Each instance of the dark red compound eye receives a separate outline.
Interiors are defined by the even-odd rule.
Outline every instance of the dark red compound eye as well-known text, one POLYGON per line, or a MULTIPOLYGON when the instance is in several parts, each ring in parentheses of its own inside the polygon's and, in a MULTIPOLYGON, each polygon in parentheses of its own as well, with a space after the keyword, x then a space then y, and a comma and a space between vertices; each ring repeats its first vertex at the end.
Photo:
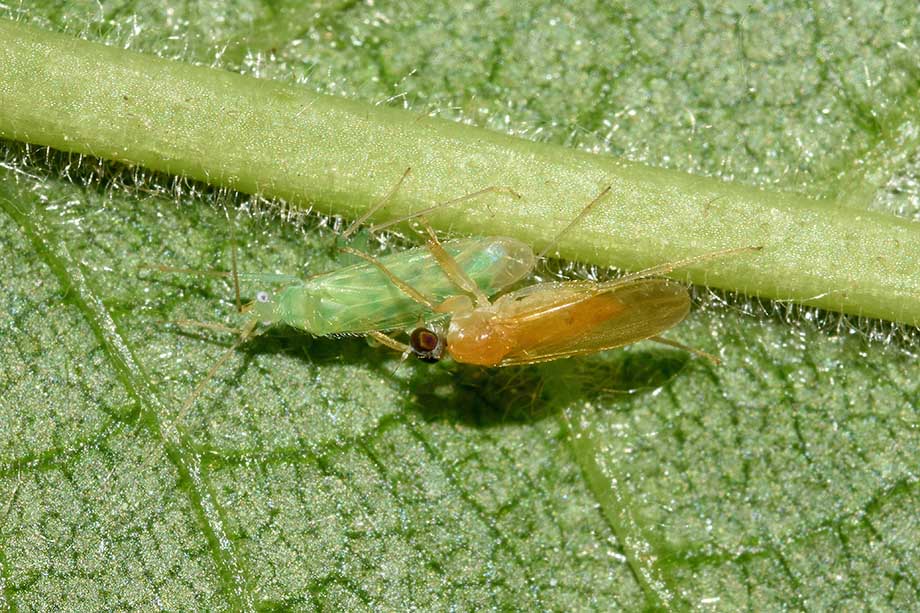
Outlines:
POLYGON ((410 340, 410 346, 415 354, 420 360, 431 363, 439 361, 443 354, 444 346, 444 342, 442 337, 436 333, 426 328, 417 328, 411 333, 410 340))

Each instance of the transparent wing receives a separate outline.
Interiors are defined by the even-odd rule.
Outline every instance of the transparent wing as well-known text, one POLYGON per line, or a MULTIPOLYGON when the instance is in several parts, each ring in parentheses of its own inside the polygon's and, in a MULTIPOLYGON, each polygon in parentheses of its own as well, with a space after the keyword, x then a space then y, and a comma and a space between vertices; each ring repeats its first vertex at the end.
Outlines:
MULTIPOLYGON (((428 320, 433 316, 424 306, 415 302, 396 287, 379 269, 368 263, 360 263, 306 280, 292 291, 302 292, 298 303, 303 305, 302 328, 315 334, 356 333, 407 328, 417 324, 421 318, 428 320)), ((478 284, 485 294, 491 296, 528 274, 533 266, 533 254, 529 247, 514 239, 499 237, 488 237, 447 242, 444 246, 466 273, 478 284)), ((380 258, 380 262, 394 275, 437 304, 454 295, 462 293, 447 276, 425 246, 380 258)))
POLYGON ((546 284, 525 289, 501 298, 510 302, 503 315, 494 322, 511 342, 511 350, 501 359, 500 366, 526 364, 591 353, 623 346, 658 335, 683 320, 689 311, 690 299, 684 286, 662 279, 641 279, 603 288, 579 282, 571 284, 546 284))

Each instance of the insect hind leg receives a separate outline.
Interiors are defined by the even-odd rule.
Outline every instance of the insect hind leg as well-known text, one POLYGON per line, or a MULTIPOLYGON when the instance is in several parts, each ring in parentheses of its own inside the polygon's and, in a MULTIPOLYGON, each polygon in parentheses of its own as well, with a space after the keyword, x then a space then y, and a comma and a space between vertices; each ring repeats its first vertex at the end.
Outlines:
POLYGON ((407 167, 400 179, 382 199, 372 206, 355 220, 341 235, 343 239, 347 239, 362 225, 372 216, 381 209, 389 202, 399 189, 411 171, 411 167, 407 167))
POLYGON ((595 206, 610 194, 612 187, 608 185, 590 202, 580 211, 576 217, 565 226, 553 239, 549 244, 540 251, 538 258, 544 258, 547 254, 560 240, 563 236, 580 223, 591 211, 595 206))
POLYGON ((720 358, 714 355, 694 348, 676 341, 659 336, 649 337, 648 340, 685 351, 708 360, 714 365, 718 366, 721 362, 720 358))
POLYGON ((378 232, 398 224, 414 219, 425 216, 456 204, 476 198, 490 193, 505 194, 519 200, 524 196, 508 186, 490 186, 464 195, 394 219, 374 225, 370 227, 370 232, 378 232))
POLYGON ((718 259, 737 254, 757 252, 762 250, 763 246, 748 246, 750 247, 731 248, 710 252, 663 264, 647 268, 634 273, 628 274, 601 285, 608 287, 614 287, 622 283, 654 276, 658 276, 665 275, 677 269, 692 265, 698 263, 718 259))

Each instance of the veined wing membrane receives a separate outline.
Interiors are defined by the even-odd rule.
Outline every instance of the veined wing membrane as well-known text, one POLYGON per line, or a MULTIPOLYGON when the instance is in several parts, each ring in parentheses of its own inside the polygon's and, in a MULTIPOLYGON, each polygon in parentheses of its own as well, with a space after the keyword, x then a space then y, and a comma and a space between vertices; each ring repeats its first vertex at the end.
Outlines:
POLYGON ((690 305, 689 295, 683 286, 663 279, 641 279, 600 289, 595 285, 593 290, 581 283, 569 284, 547 284, 545 292, 537 286, 507 295, 496 303, 516 301, 507 307, 508 315, 499 315, 492 322, 496 328, 500 328, 511 346, 500 362, 501 366, 528 364, 616 348, 658 335, 683 320, 689 311, 690 305))
MULTIPOLYGON (((418 323, 420 318, 431 319, 431 312, 423 305, 416 303, 392 283, 384 273, 369 263, 360 263, 308 279, 299 285, 292 285, 284 290, 285 316, 278 319, 317 335, 355 333, 406 328, 418 323)), ((448 242, 445 247, 461 268, 481 289, 486 295, 491 296, 529 273, 533 266, 533 254, 529 247, 512 239, 499 236, 448 242)), ((459 291, 426 247, 417 248, 378 259, 390 272, 437 305, 459 291)))

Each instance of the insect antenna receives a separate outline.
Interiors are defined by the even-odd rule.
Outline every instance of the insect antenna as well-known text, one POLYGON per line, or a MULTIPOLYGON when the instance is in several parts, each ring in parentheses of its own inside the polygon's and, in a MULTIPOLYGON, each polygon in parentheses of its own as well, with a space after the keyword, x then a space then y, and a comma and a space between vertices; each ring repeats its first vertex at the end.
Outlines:
POLYGON ((414 351, 412 347, 396 340, 384 333, 377 331, 370 331, 368 336, 381 344, 402 354, 400 360, 391 373, 391 376, 395 376, 403 365, 414 351))
POLYGON ((227 349, 209 369, 205 375, 183 402, 180 409, 174 421, 175 424, 181 424, 186 414, 195 401, 206 388, 207 384, 211 381, 223 365, 228 361, 231 356, 243 343, 259 334, 256 330, 258 324, 258 320, 254 319, 245 324, 238 338, 229 349, 227 349))
POLYGON ((211 270, 171 267, 163 265, 153 264, 142 264, 138 266, 138 270, 151 270, 159 272, 213 277, 224 278, 231 276, 232 272, 211 270))
POLYGON ((243 313, 243 308, 241 302, 237 258, 237 245, 234 224, 230 223, 231 241, 231 265, 237 313, 243 313))
POLYGON ((383 345, 398 352, 402 353, 407 356, 413 352, 412 347, 396 340, 384 333, 377 331, 371 331, 366 334, 371 338, 383 345))
POLYGON ((179 319, 180 320, 165 321, 161 321, 161 323, 175 324, 181 326, 203 328, 225 333, 236 335, 242 334, 242 330, 240 329, 213 322, 204 322, 195 320, 179 319))
MULTIPOLYGON (((256 331, 258 320, 252 319, 239 332, 239 337, 230 348, 226 350, 210 368, 205 375, 183 402, 178 413, 172 423, 177 427, 181 424, 190 408, 219 370, 239 347, 243 343, 261 333, 256 331)), ((185 323, 208 328, 216 328, 219 324, 212 325, 205 322, 185 322, 185 323)), ((140 472, 142 475, 153 460, 153 456, 148 456, 141 468, 140 472)))

